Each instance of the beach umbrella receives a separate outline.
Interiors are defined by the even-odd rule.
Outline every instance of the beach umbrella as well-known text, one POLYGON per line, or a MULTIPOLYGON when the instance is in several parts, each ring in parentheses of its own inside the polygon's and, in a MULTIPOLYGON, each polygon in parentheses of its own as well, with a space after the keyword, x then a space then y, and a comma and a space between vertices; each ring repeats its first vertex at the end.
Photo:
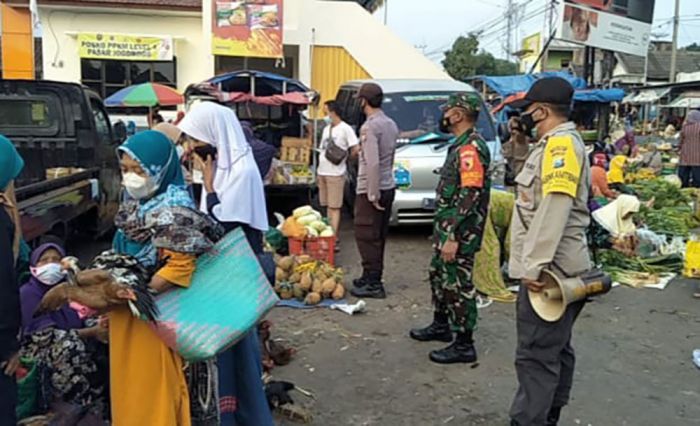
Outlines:
POLYGON ((115 93, 104 101, 107 107, 147 107, 151 108, 157 106, 171 106, 183 104, 184 100, 183 96, 173 88, 161 84, 153 83, 145 83, 127 87, 115 93))

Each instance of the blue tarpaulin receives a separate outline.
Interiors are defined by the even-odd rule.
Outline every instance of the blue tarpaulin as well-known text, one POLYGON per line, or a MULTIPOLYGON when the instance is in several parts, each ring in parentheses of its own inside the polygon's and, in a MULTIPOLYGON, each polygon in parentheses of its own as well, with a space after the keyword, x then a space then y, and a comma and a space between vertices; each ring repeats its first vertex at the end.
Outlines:
POLYGON ((565 72, 546 72, 538 74, 528 74, 508 76, 486 76, 480 77, 490 88, 501 96, 506 97, 521 92, 526 92, 537 79, 547 77, 558 77, 563 78, 570 82, 575 89, 585 89, 586 85, 585 81, 581 78, 577 77, 565 72))
POLYGON ((602 103, 615 102, 621 102, 625 95, 624 90, 615 88, 613 89, 603 89, 581 90, 576 90, 574 94, 574 101, 579 102, 598 102, 602 103))

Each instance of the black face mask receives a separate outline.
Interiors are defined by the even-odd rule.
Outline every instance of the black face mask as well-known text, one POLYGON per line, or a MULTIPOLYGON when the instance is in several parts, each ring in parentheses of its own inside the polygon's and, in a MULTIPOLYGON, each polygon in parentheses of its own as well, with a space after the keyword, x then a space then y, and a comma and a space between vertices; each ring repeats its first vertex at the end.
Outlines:
POLYGON ((448 117, 443 116, 440 122, 439 129, 440 132, 446 134, 451 133, 451 123, 448 117))
POLYGON ((532 136, 534 131, 537 126, 542 120, 535 121, 533 117, 534 112, 538 110, 536 109, 529 113, 522 113, 520 116, 520 120, 521 128, 524 134, 528 136, 532 136))

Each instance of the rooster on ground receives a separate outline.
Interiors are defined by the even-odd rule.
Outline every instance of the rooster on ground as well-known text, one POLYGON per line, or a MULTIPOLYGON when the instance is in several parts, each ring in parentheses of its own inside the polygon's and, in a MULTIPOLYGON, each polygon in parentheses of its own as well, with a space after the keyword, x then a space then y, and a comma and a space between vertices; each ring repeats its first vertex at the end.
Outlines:
POLYGON ((152 322, 156 320, 158 313, 153 294, 149 289, 148 285, 154 272, 158 270, 161 265, 151 270, 144 267, 132 256, 107 251, 101 254, 94 259, 87 270, 80 270, 77 259, 73 257, 64 258, 60 263, 66 272, 66 282, 57 285, 45 294, 34 316, 56 310, 70 302, 75 302, 98 311, 106 311, 119 306, 127 305, 134 316, 142 318, 152 322))

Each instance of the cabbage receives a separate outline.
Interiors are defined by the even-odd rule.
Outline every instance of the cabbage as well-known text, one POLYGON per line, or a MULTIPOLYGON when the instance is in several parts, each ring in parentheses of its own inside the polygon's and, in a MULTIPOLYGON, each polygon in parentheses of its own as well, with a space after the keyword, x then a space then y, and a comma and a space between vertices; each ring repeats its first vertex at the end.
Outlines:
POLYGON ((307 205, 298 208, 293 211, 293 216, 295 219, 299 219, 301 217, 305 216, 314 212, 313 208, 311 206, 307 205))
POLYGON ((334 234, 334 230, 330 226, 328 227, 320 233, 320 237, 332 237, 336 234, 334 234))
POLYGON ((318 220, 317 220, 308 225, 320 232, 324 231, 328 226, 327 224, 322 221, 318 220))
POLYGON ((310 226, 306 226, 307 234, 308 237, 319 237, 319 233, 317 230, 310 226))
POLYGON ((307 214, 307 215, 297 218, 296 221, 301 225, 305 226, 309 226, 314 222, 316 221, 316 216, 312 214, 307 214))

